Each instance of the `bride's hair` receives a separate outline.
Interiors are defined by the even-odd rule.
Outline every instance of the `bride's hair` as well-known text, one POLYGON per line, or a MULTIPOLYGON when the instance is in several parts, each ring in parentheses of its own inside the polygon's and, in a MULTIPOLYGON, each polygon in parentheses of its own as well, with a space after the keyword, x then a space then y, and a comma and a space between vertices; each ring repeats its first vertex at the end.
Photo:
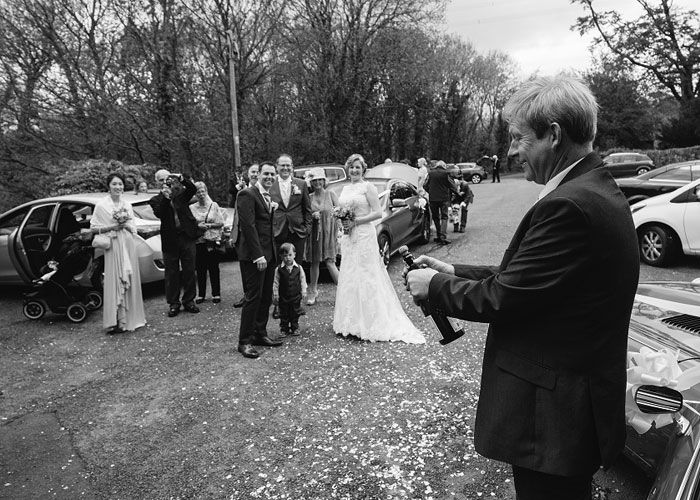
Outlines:
POLYGON ((367 165, 362 155, 356 153, 351 155, 350 155, 346 161, 344 167, 346 171, 346 172, 350 169, 349 168, 355 161, 359 160, 362 167, 362 169, 363 175, 367 169, 367 165))

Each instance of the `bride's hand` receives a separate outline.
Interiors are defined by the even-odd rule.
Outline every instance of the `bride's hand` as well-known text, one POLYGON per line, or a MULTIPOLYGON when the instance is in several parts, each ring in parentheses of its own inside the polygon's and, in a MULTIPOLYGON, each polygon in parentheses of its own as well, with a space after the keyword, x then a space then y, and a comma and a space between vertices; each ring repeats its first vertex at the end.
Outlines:
POLYGON ((355 227, 355 225, 356 225, 354 220, 342 220, 342 224, 346 234, 350 232, 351 229, 355 227))

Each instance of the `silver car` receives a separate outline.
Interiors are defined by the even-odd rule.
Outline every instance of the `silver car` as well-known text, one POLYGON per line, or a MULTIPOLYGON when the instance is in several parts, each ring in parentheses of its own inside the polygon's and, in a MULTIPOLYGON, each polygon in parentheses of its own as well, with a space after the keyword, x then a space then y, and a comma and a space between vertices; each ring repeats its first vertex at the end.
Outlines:
MULTIPOLYGON (((19 285, 28 284, 40 276, 40 270, 56 252, 63 238, 69 234, 83 228, 89 227, 95 204, 108 194, 105 193, 87 193, 60 196, 36 200, 19 206, 0 215, 0 285, 19 285)), ((160 233, 160 220, 155 217, 148 202, 155 193, 124 193, 123 198, 133 206, 137 228, 136 245, 142 284, 164 279, 164 266, 161 248, 160 233)), ((102 250, 96 249, 93 264, 85 279, 92 282, 94 287, 101 287, 104 263, 102 250)))

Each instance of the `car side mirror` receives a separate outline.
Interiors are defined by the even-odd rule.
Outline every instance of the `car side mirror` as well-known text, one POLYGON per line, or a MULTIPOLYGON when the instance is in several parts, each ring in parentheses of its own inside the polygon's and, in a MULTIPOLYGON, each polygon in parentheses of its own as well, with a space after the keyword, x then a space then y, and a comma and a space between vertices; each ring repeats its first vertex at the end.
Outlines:
POLYGON ((391 207, 393 208, 406 207, 407 203, 406 199, 402 199, 396 198, 398 199, 392 199, 391 202, 391 207))
POLYGON ((651 385, 642 385, 635 391, 634 400, 638 407, 643 413, 652 414, 675 413, 681 409, 683 405, 683 397, 681 393, 671 388, 651 385))
POLYGON ((695 187, 694 191, 695 199, 696 201, 700 201, 700 185, 699 185, 695 187))

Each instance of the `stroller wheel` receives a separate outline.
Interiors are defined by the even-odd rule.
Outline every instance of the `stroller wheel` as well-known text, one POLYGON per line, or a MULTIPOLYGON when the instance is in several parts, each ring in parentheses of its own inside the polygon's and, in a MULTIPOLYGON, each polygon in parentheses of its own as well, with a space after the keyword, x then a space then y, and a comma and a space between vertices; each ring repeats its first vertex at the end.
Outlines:
POLYGON ((43 317, 46 312, 46 305, 42 301, 34 300, 30 300, 24 304, 23 309, 23 314, 29 319, 33 320, 37 320, 43 317))
POLYGON ((84 321, 87 316, 87 309, 82 303, 76 302, 69 305, 66 311, 66 315, 72 322, 77 323, 84 321))
POLYGON ((90 290, 92 291, 87 292, 84 299, 85 306, 88 311, 93 311, 98 309, 102 307, 103 301, 103 297, 100 292, 95 290, 90 290))

